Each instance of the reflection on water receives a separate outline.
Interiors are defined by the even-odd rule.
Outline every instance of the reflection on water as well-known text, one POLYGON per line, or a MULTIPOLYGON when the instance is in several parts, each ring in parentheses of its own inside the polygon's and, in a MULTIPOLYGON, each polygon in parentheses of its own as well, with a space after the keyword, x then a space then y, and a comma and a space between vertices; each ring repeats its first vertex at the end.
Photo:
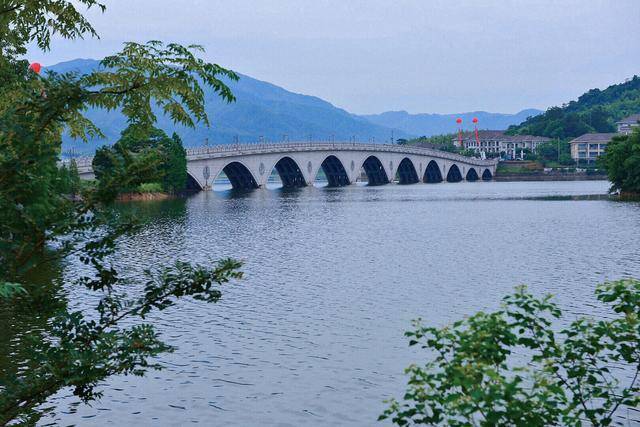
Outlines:
MULTIPOLYGON (((160 266, 179 258, 203 264, 227 255, 246 260, 245 281, 226 287, 222 301, 214 306, 189 300, 154 318, 165 338, 179 350, 162 358, 167 369, 141 378, 112 378, 104 388, 104 398, 91 407, 76 404, 69 392, 58 395, 59 411, 49 421, 87 425, 181 425, 193 422, 209 425, 355 425, 374 425, 387 397, 401 395, 405 381, 402 368, 424 356, 408 346, 403 334, 413 318, 422 317, 426 323, 441 325, 479 309, 493 308, 516 284, 527 283, 536 294, 551 292, 568 312, 577 315, 603 313, 592 294, 597 282, 627 276, 640 277, 640 204, 611 201, 606 197, 607 182, 572 182, 474 183, 371 187, 317 188, 262 190, 239 194, 228 191, 200 193, 188 199, 125 206, 150 219, 136 236, 122 241, 115 261, 133 275, 149 267, 160 266)), ((91 304, 92 297, 74 287, 67 297, 76 304, 91 304)))

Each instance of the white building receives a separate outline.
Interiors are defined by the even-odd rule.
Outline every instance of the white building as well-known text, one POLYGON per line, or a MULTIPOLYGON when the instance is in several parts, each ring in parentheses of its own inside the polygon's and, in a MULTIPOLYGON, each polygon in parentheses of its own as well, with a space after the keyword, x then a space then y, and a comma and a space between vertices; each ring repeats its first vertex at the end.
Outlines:
MULTIPOLYGON (((464 132, 462 136, 462 143, 464 148, 473 150, 477 152, 494 153, 499 153, 503 158, 514 159, 520 155, 522 149, 527 149, 532 152, 536 152, 538 145, 551 141, 551 139, 546 137, 529 135, 506 135, 504 131, 488 130, 478 130, 478 139, 476 142, 475 132, 464 132)), ((459 147, 459 142, 456 137, 454 144, 459 147)))
POLYGON ((634 127, 640 127, 640 114, 633 114, 617 122, 616 121, 617 129, 618 133, 629 134, 634 127))
POLYGON ((617 133, 587 133, 576 138, 570 141, 571 149, 571 158, 579 164, 593 164, 599 156, 603 154, 606 149, 607 145, 616 134, 617 133))

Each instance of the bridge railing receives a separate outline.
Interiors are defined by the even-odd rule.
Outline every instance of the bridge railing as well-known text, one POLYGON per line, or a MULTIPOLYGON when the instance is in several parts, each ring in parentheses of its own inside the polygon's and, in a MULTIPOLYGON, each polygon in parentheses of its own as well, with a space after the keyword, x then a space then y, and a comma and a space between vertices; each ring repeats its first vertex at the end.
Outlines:
MULTIPOLYGON (((482 166, 491 166, 497 164, 497 159, 485 160, 429 148, 384 144, 349 142, 289 142, 285 143, 229 144, 188 148, 186 151, 188 159, 194 160, 211 157, 223 157, 240 155, 276 153, 290 151, 368 151, 423 155, 435 157, 482 166)), ((93 157, 80 157, 74 159, 80 172, 91 170, 93 157)), ((71 160, 62 160, 62 164, 69 164, 71 160)))

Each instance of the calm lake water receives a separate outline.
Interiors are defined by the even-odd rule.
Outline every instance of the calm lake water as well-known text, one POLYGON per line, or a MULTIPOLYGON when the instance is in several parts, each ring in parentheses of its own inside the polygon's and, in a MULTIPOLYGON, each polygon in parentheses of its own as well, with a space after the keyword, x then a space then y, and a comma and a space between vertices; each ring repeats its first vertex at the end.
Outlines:
MULTIPOLYGON (((239 196, 226 192, 203 192, 187 199, 125 206, 152 219, 141 232, 121 244, 115 261, 133 277, 146 268, 161 266, 179 259, 203 264, 224 256, 245 259, 245 280, 227 286, 219 304, 186 301, 154 317, 165 339, 179 347, 175 353, 160 358, 166 369, 141 378, 130 377, 112 378, 103 387, 105 397, 91 406, 79 405, 68 390, 57 395, 58 410, 44 421, 80 425, 173 425, 268 426, 385 425, 375 420, 386 406, 382 400, 402 394, 406 380, 402 370, 412 362, 425 361, 425 353, 409 347, 403 335, 413 318, 422 317, 427 324, 442 325, 478 310, 496 308, 502 296, 518 284, 527 283, 536 294, 553 293, 570 316, 605 313, 593 296, 594 287, 603 280, 640 275, 640 204, 607 200, 608 182, 584 182, 492 182, 378 187, 354 186, 336 189, 312 187, 294 191, 260 190, 239 196)), ((92 307, 96 297, 79 288, 65 289, 71 305, 92 307)))

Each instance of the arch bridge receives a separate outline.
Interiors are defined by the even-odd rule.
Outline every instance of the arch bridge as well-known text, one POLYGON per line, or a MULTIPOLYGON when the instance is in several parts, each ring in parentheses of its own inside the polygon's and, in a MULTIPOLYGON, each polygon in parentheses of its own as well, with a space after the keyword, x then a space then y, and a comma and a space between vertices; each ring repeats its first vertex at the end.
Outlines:
MULTIPOLYGON (((193 189, 209 189, 216 178, 223 173, 227 176, 233 188, 246 190, 265 187, 274 169, 279 176, 284 187, 291 188, 313 185, 320 170, 324 173, 329 186, 339 187, 354 183, 364 170, 370 185, 382 185, 395 181, 399 184, 405 184, 491 180, 495 174, 497 159, 487 160, 467 157, 434 149, 406 146, 357 143, 332 143, 318 142, 312 143, 248 144, 244 145, 233 144, 187 149, 187 166, 189 178, 189 187, 193 189)), ((91 158, 77 160, 81 178, 92 179, 91 158)))

